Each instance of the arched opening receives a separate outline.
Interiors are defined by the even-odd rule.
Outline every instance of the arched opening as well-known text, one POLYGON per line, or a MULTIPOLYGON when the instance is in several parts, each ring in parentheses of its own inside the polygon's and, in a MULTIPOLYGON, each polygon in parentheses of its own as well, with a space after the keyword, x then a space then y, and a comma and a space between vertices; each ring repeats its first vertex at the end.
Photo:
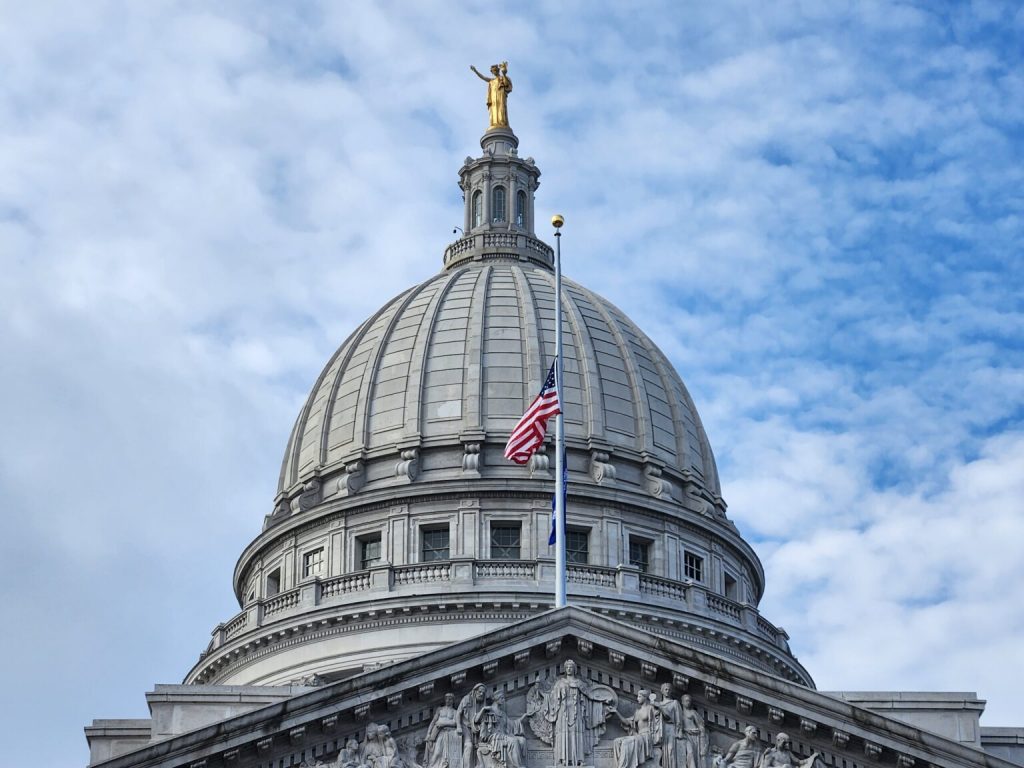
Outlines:
POLYGON ((492 192, 492 221, 496 223, 499 222, 505 222, 507 219, 506 208, 506 193, 505 188, 501 186, 496 186, 492 192))
POLYGON ((472 200, 472 226, 476 227, 482 224, 483 211, 482 206, 482 192, 478 190, 473 193, 472 200))
POLYGON ((516 216, 515 221, 517 225, 524 228, 527 226, 526 221, 526 193, 521 190, 517 193, 516 200, 516 216))

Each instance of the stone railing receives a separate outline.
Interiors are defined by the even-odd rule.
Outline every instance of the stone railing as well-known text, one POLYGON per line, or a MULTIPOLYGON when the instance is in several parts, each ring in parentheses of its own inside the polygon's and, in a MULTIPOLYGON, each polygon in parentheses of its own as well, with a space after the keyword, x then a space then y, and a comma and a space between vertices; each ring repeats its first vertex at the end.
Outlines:
POLYGON ((328 598, 345 595, 370 589, 372 583, 368 570, 328 579, 321 582, 320 591, 321 597, 328 598))
POLYGON ((474 565, 474 578, 480 579, 537 580, 537 561, 491 560, 493 561, 477 561, 474 565))
MULTIPOLYGON (((532 591, 550 593, 554 578, 554 563, 549 560, 478 560, 457 558, 452 560, 396 566, 385 564, 366 570, 325 579, 314 579, 283 593, 251 603, 241 612, 214 630, 211 649, 268 624, 325 606, 379 602, 391 596, 399 599, 434 594, 456 594, 468 597, 475 591, 532 591)), ((632 566, 611 567, 585 564, 567 564, 569 592, 582 598, 607 595, 691 614, 740 627, 783 649, 787 648, 788 635, 760 616, 755 606, 739 603, 711 591, 703 584, 647 574, 632 566)))
POLYGON ((300 592, 297 588, 287 592, 281 593, 264 601, 262 605, 262 616, 265 618, 298 606, 300 602, 300 592))
POLYGON ((451 566, 449 562, 439 562, 395 567, 393 575, 393 583, 397 586, 412 584, 420 584, 434 582, 447 582, 451 580, 451 566))
POLYGON ((249 611, 243 611, 224 626, 224 638, 229 639, 243 630, 248 625, 249 611))
POLYGON ((448 265, 461 260, 464 255, 472 251, 520 252, 523 256, 540 260, 549 265, 553 263, 553 249, 542 241, 520 232, 492 232, 467 235, 449 245, 444 251, 444 265, 448 265))
POLYGON ((566 578, 569 583, 583 584, 613 588, 617 587, 617 569, 615 568, 586 565, 571 564, 566 566, 566 578))
POLYGON ((720 613, 737 621, 741 619, 742 613, 742 609, 740 605, 728 599, 709 592, 706 596, 706 601, 709 608, 714 612, 720 613))
POLYGON ((672 600, 685 601, 687 597, 687 585, 677 581, 645 574, 641 574, 639 578, 639 586, 641 592, 657 597, 667 598, 672 600))

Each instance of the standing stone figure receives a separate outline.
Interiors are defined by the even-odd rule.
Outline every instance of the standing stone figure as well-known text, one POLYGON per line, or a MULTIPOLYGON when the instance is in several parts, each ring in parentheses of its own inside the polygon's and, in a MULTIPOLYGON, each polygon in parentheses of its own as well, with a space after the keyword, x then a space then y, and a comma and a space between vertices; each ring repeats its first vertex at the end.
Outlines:
POLYGON ((780 732, 776 737, 775 746, 767 748, 760 761, 760 768, 812 768, 820 753, 815 752, 809 757, 802 760, 796 758, 791 751, 791 741, 789 736, 785 733, 780 732))
POLYGON ((761 753, 760 743, 757 737, 757 729, 749 724, 744 730, 744 737, 732 743, 723 757, 715 760, 715 768, 759 768, 761 753))
POLYGON ((477 683, 469 693, 463 697, 457 710, 457 732, 461 735, 462 743, 462 768, 473 768, 475 756, 479 738, 479 726, 477 717, 486 704, 486 689, 483 683, 477 683))
POLYGON ((706 768, 706 757, 708 752, 709 742, 702 715, 692 707, 692 698, 688 695, 684 695, 681 702, 682 718, 682 733, 685 738, 685 768, 706 768))
POLYGON ((637 695, 637 708, 632 717, 625 718, 616 711, 620 721, 629 734, 613 741, 613 752, 616 768, 638 768, 656 756, 656 749, 663 741, 663 719, 659 708, 655 706, 654 698, 647 689, 641 689, 637 695))
POLYGON ((666 683, 661 686, 662 699, 657 705, 662 717, 662 730, 663 734, 660 767, 665 768, 687 768, 684 720, 683 708, 678 701, 671 698, 672 684, 666 683))
POLYGON ((614 710, 617 697, 612 689, 603 685, 592 686, 578 676, 578 669, 575 661, 567 660, 564 666, 565 674, 556 681, 548 692, 543 689, 541 683, 534 685, 529 692, 527 714, 530 718, 531 729, 542 741, 553 746, 553 761, 556 766, 570 766, 583 765, 603 734, 607 717, 614 710))
POLYGON ((463 768, 463 739, 458 730, 458 713, 454 705, 454 695, 448 692, 444 698, 444 705, 436 710, 427 731, 424 761, 427 768, 463 768))
POLYGON ((507 97, 512 90, 512 81, 507 77, 508 65, 507 61, 500 64, 496 64, 489 67, 492 77, 488 78, 471 65, 471 70, 479 77, 488 83, 487 104, 489 116, 489 128, 508 127, 507 97))

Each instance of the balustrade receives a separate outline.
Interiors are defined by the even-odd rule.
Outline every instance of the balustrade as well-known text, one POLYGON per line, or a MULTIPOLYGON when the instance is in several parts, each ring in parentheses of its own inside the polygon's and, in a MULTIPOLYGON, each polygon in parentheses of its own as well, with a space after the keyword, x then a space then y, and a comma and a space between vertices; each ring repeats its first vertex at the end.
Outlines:
MULTIPOLYGON (((252 604, 218 629, 219 645, 263 625, 267 620, 282 614, 312 609, 328 599, 333 604, 381 599, 381 593, 394 592, 415 585, 436 585, 432 591, 441 592, 452 589, 453 577, 457 576, 460 591, 479 584, 489 590, 500 589, 502 581, 536 584, 537 591, 546 591, 546 585, 539 583, 554 576, 551 561, 517 560, 477 560, 458 566, 467 570, 460 571, 455 567, 460 561, 443 561, 396 566, 385 565, 378 568, 305 583, 299 587, 252 604)), ((646 598, 679 603, 679 609, 752 630, 772 644, 780 644, 780 631, 758 614, 753 606, 744 606, 708 590, 704 585, 678 581, 645 573, 636 574, 635 570, 584 564, 568 564, 566 577, 569 584, 601 588, 634 600, 646 598)))
POLYGON ((487 232, 476 235, 469 235, 454 242, 447 247, 444 254, 444 263, 448 264, 454 259, 476 248, 522 249, 539 254, 549 261, 553 258, 553 249, 542 241, 521 233, 509 232, 487 232))
POLYGON ((739 605, 728 599, 712 593, 707 593, 707 605, 711 610, 725 615, 739 622, 741 615, 741 609, 739 605))
POLYGON ((248 622, 248 611, 245 610, 227 623, 224 628, 224 640, 229 639, 237 634, 247 626, 248 622))
POLYGON ((686 586, 679 582, 645 574, 641 574, 640 579, 640 592, 647 593, 659 597, 665 597, 675 600, 684 601, 686 598, 686 586))
POLYGON ((574 583, 616 588, 616 570, 612 568, 586 565, 568 565, 567 570, 567 582, 574 583))
POLYGON ((474 568, 474 578, 528 579, 535 579, 537 565, 535 561, 477 561, 474 568))
POLYGON ((282 593, 263 602, 263 616, 267 617, 294 607, 298 606, 300 599, 300 593, 297 588, 288 592, 282 593))
POLYGON ((358 573, 346 575, 325 580, 321 584, 321 596, 325 598, 353 593, 370 589, 371 585, 371 577, 369 572, 364 571, 358 573))
POLYGON ((417 584, 442 581, 450 581, 451 575, 451 566, 447 561, 438 563, 420 564, 408 566, 394 567, 394 585, 417 584))

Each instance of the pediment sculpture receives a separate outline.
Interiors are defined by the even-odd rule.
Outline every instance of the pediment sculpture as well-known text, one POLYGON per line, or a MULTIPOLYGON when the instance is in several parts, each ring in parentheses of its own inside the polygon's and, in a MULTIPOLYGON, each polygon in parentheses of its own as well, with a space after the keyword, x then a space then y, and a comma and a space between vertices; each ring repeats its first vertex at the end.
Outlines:
POLYGON ((527 696, 527 713, 533 733, 545 743, 553 747, 553 761, 556 766, 574 766, 590 764, 587 759, 605 731, 605 720, 616 710, 617 693, 606 685, 593 685, 579 677, 577 664, 572 659, 564 663, 564 676, 559 678, 547 689, 540 683, 534 685, 527 696))
MULTIPOLYGON (((764 750, 755 727, 746 727, 744 738, 730 743, 716 732, 713 760, 709 760, 711 735, 688 694, 675 699, 673 683, 665 683, 656 691, 643 687, 636 689, 634 706, 624 702, 620 711, 619 691, 581 675, 579 665, 570 658, 553 675, 535 678, 529 688, 519 685, 478 683, 460 697, 450 691, 433 711, 428 725, 402 729, 397 741, 386 724, 369 722, 362 737, 349 737, 330 763, 322 758, 308 765, 326 768, 822 768, 817 752, 804 760, 794 755, 788 735, 779 733, 774 744, 764 750)), ((619 690, 635 690, 626 680, 618 682, 619 690)))

